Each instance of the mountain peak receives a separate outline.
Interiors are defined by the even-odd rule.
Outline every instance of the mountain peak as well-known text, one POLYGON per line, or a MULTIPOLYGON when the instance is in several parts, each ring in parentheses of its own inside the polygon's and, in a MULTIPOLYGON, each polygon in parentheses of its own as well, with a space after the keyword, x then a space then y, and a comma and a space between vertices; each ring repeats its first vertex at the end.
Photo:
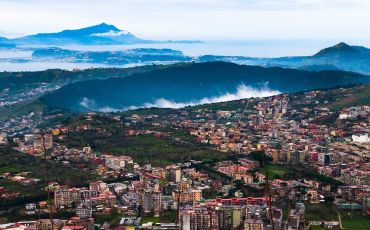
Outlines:
POLYGON ((27 36, 19 38, 14 40, 17 44, 37 44, 60 45, 81 44, 85 45, 90 44, 90 45, 127 44, 137 43, 141 41, 141 39, 137 38, 133 35, 127 31, 121 30, 114 26, 104 22, 99 24, 91 26, 78 29, 72 29, 64 30, 60 32, 52 33, 41 33, 27 36))
POLYGON ((344 42, 341 42, 335 45, 321 50, 313 56, 321 56, 336 55, 352 53, 357 53, 358 51, 355 47, 351 46, 344 42))
POLYGON ((83 32, 87 34, 98 33, 110 32, 111 31, 116 32, 120 32, 121 30, 114 26, 106 23, 102 23, 100 24, 99 24, 83 28, 75 30, 68 30, 66 31, 83 32))
POLYGON ((351 47, 351 46, 344 42, 342 42, 338 43, 338 44, 333 46, 332 48, 342 48, 351 47))
POLYGON ((108 24, 104 22, 97 25, 89 27, 92 28, 93 28, 97 29, 111 31, 109 30, 114 31, 120 31, 120 29, 119 29, 113 25, 108 24))

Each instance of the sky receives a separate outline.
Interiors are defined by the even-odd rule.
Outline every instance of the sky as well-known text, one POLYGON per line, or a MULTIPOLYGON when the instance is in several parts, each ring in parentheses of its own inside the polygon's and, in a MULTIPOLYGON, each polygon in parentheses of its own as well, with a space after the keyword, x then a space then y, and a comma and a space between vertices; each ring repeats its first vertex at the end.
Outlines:
POLYGON ((149 39, 235 40, 282 39, 301 39, 334 40, 369 44, 370 36, 369 24, 370 20, 370 1, 366 0, 0 0, 0 36, 14 37, 42 32, 55 32, 65 29, 74 29, 106 22, 128 31, 141 38, 149 39))

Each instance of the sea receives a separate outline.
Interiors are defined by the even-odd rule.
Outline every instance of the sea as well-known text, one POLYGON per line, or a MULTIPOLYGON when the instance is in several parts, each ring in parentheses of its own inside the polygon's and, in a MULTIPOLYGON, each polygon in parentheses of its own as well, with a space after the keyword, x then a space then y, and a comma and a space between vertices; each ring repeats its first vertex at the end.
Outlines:
MULTIPOLYGON (((58 47, 71 50, 90 51, 115 51, 139 48, 155 48, 159 49, 166 48, 183 51, 184 55, 195 57, 202 55, 216 55, 235 56, 258 57, 271 57, 294 56, 306 56, 314 54, 323 48, 337 44, 340 41, 324 40, 283 40, 255 40, 233 41, 206 41, 199 43, 171 43, 149 44, 121 45, 100 45, 98 46, 80 45, 60 46, 58 47)), ((46 48, 44 46, 32 47, 20 47, 21 49, 0 50, 0 72, 6 71, 10 72, 25 71, 40 71, 48 69, 62 69, 66 70, 96 68, 116 67, 123 68, 140 65, 144 65, 141 63, 134 63, 123 65, 108 65, 100 63, 76 63, 59 60, 32 61, 32 48, 46 48)))

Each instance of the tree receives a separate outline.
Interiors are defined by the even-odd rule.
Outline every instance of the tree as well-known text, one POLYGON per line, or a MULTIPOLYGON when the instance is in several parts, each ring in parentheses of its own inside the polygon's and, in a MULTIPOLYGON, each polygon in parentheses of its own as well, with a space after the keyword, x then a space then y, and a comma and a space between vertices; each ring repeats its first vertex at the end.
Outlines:
MULTIPOLYGON (((264 156, 265 152, 263 151, 255 151, 251 152, 248 156, 249 159, 254 160, 259 162, 261 168, 262 165, 263 167, 264 156)), ((269 164, 273 159, 271 158, 273 157, 265 156, 266 160, 266 164, 269 164)))

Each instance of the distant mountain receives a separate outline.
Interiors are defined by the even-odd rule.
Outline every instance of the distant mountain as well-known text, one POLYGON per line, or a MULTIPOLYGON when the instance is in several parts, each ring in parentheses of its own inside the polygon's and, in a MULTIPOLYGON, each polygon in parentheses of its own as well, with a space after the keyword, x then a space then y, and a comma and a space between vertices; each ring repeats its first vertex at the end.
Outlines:
POLYGON ((8 39, 4 37, 0 37, 0 49, 3 48, 12 48, 17 47, 13 44, 9 43, 8 39))
POLYGON ((65 30, 60 32, 54 33, 40 33, 36 34, 13 39, 7 39, 6 42, 13 43, 20 45, 50 45, 48 46, 57 45, 119 45, 126 44, 149 43, 186 43, 199 42, 197 41, 156 41, 140 39, 129 32, 124 30, 119 29, 113 25, 110 25, 105 23, 101 23, 101 24, 79 29, 71 30, 65 30))
POLYGON ((343 42, 342 42, 338 44, 337 45, 320 50, 317 54, 314 55, 314 57, 324 57, 336 55, 358 55, 360 52, 361 51, 356 48, 357 47, 351 46, 343 42))
POLYGON ((8 39, 4 37, 0 37, 0 42, 3 42, 8 40, 8 39))
MULTIPOLYGON (((53 43, 62 44, 93 44, 97 45, 112 44, 147 43, 172 43, 176 41, 154 41, 142 40, 127 32, 120 30, 113 26, 104 23, 99 25, 78 30, 69 30, 54 34, 41 34, 15 39, 0 38, 0 48, 15 48, 14 42, 18 41, 18 44, 39 44, 36 42, 48 42, 50 47, 42 48, 31 48, 33 51, 32 58, 24 59, 13 58, 12 60, 4 59, 2 60, 13 62, 35 62, 50 61, 53 59, 58 62, 93 63, 96 64, 115 65, 134 64, 132 65, 155 64, 167 64, 192 61, 197 62, 208 62, 215 61, 230 62, 238 64, 268 67, 277 67, 288 68, 312 71, 335 70, 340 70, 370 75, 370 49, 360 46, 352 46, 342 42, 334 46, 323 49, 311 56, 297 56, 273 58, 259 58, 243 56, 230 56, 208 55, 193 57, 184 55, 181 51, 168 49, 138 49, 111 51, 79 51, 63 49, 54 47, 53 43)), ((177 41, 183 43, 190 43, 193 41, 177 41)))
POLYGON ((197 59, 202 62, 209 61, 223 61, 234 62, 239 64, 243 64, 263 66, 270 66, 290 68, 304 69, 308 68, 314 70, 331 70, 335 69, 347 71, 357 72, 365 74, 370 74, 370 49, 360 46, 351 46, 342 42, 338 44, 321 50, 313 56, 300 56, 273 58, 259 58, 247 57, 225 56, 213 56, 211 55, 201 56, 197 59))
POLYGON ((6 43, 0 42, 0 49, 3 48, 7 49, 11 48, 15 48, 17 46, 15 45, 10 43, 6 43))
POLYGON ((31 44, 56 45, 66 45, 70 44, 89 45, 101 45, 124 44, 140 43, 142 40, 136 37, 127 31, 121 30, 112 25, 109 25, 105 23, 97 25, 80 29, 72 30, 65 30, 60 32, 54 33, 40 33, 35 35, 31 35, 23 37, 9 40, 18 44, 28 45, 31 44))
POLYGON ((100 63, 112 65, 132 64, 139 63, 144 63, 148 64, 162 62, 160 63, 174 62, 191 61, 192 57, 186 56, 180 51, 169 49, 157 49, 143 48, 131 49, 119 51, 101 51, 97 52, 81 51, 76 51, 57 48, 50 48, 37 49, 32 53, 32 58, 41 60, 45 59, 56 58, 60 60, 74 60, 74 62, 85 63, 100 63))
POLYGON ((106 111, 130 109, 140 107, 172 107, 239 99, 245 97, 267 96, 281 92, 293 92, 361 83, 370 83, 370 76, 338 71, 326 71, 316 72, 278 68, 266 68, 254 66, 248 66, 222 62, 207 62, 205 63, 188 63, 178 64, 161 69, 120 78, 111 78, 104 80, 97 80, 74 83, 63 87, 56 91, 41 98, 42 102, 49 106, 55 106, 75 111, 106 111))

